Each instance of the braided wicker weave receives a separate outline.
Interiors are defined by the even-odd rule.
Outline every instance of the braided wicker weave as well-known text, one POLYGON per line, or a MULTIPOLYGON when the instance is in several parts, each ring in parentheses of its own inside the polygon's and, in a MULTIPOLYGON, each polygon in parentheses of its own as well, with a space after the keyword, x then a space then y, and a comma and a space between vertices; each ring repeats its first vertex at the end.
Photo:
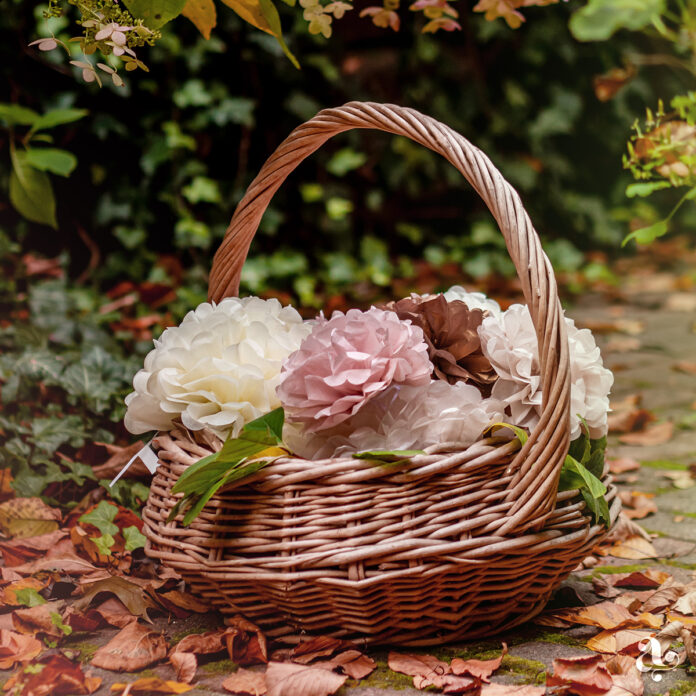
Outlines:
MULTIPOLYGON (((193 590, 226 613, 241 613, 263 626, 272 637, 289 639, 301 632, 363 637, 367 642, 425 645, 495 633, 523 622, 540 612, 554 589, 608 531, 594 524, 576 492, 557 493, 560 470, 569 446, 569 362, 567 337, 553 272, 518 195, 483 153, 450 128, 409 108, 354 102, 324 111, 294 131, 268 160, 238 206, 211 270, 209 299, 217 301, 236 293, 242 266, 255 231, 272 196, 293 169, 334 134, 355 128, 372 128, 407 137, 442 155, 462 173, 489 207, 499 225, 516 268, 537 333, 544 400, 541 419, 521 450, 502 438, 486 438, 463 450, 454 443, 444 443, 396 467, 379 467, 367 461, 342 458, 318 461, 284 457, 215 496, 189 528, 166 520, 177 499, 170 490, 185 468, 222 445, 210 432, 175 429, 154 439, 160 462, 144 512, 148 554, 181 573, 193 590)), ((621 506, 611 485, 608 495, 613 522, 621 506)))

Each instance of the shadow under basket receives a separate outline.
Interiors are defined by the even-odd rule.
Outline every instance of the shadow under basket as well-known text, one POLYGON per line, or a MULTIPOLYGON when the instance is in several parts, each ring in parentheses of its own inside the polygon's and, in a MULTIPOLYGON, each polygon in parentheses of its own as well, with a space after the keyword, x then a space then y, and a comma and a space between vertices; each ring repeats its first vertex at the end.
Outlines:
MULTIPOLYGON (((242 614, 261 626, 271 638, 292 642, 304 634, 334 635, 378 644, 429 645, 493 635, 528 621, 543 609, 555 589, 609 531, 593 522, 576 490, 560 493, 555 507, 540 530, 503 537, 490 524, 511 477, 504 472, 513 457, 510 445, 490 439, 481 441, 463 453, 422 455, 386 474, 383 467, 359 460, 344 460, 344 471, 336 470, 335 461, 313 462, 309 472, 303 459, 270 466, 242 485, 215 496, 189 528, 166 520, 178 498, 169 491, 186 467, 220 447, 209 434, 178 429, 154 439, 161 459, 144 513, 147 554, 180 573, 196 595, 226 615, 242 614)), ((606 477, 612 524, 621 510, 615 489, 606 477)))
MULTIPOLYGON (((570 440, 570 363, 565 321, 552 268, 518 195, 483 153, 449 127, 411 109, 390 105, 354 102, 324 111, 297 128, 269 158, 239 204, 211 268, 209 299, 216 302, 238 293, 240 272, 256 229, 273 194, 297 165, 333 135, 356 128, 370 128, 406 137, 438 153, 459 170, 485 202, 499 226, 519 279, 538 339, 539 383, 543 397, 538 421, 523 446, 500 437, 481 440, 468 447, 449 442, 393 466, 344 457, 317 461, 280 457, 250 477, 215 495, 189 527, 167 519, 178 499, 170 490, 187 467, 220 448, 222 442, 206 431, 190 432, 179 426, 153 440, 160 461, 143 514, 148 554, 180 573, 198 596, 228 615, 240 613, 263 627, 269 637, 291 641, 303 634, 328 634, 384 644, 429 645, 496 634, 531 619, 542 610, 554 590, 609 532, 606 526, 594 524, 578 491, 558 492, 559 478, 570 440)), ((605 476, 612 524, 621 510, 615 490, 605 476)))

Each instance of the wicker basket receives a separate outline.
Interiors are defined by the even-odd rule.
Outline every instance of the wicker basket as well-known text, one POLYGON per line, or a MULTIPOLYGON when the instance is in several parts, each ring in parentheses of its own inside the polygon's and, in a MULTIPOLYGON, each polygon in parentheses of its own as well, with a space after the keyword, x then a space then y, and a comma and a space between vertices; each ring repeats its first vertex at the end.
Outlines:
MULTIPOLYGON (((324 111, 295 130, 270 157, 240 203, 213 263, 209 299, 218 301, 237 292, 241 268, 257 226, 273 194, 296 166, 333 135, 354 128, 372 128, 405 136, 441 154, 461 172, 487 204, 500 227, 520 279, 538 336, 544 402, 540 421, 521 450, 500 438, 486 438, 460 452, 445 444, 394 468, 348 458, 318 461, 282 458, 214 497, 190 527, 165 522, 176 501, 170 490, 185 468, 222 445, 210 432, 175 429, 154 439, 160 461, 143 514, 148 554, 179 572, 190 583, 192 591, 228 614, 240 613, 264 627, 270 637, 290 639, 304 632, 359 637, 370 643, 426 645, 496 633, 526 621, 540 612, 557 586, 606 534, 607 528, 594 524, 576 492, 557 493, 559 474, 569 443, 569 368, 568 345, 554 275, 518 195, 481 151, 444 125, 413 110, 396 106, 356 102, 324 111)), ((610 517, 615 521, 621 505, 609 484, 610 517)))

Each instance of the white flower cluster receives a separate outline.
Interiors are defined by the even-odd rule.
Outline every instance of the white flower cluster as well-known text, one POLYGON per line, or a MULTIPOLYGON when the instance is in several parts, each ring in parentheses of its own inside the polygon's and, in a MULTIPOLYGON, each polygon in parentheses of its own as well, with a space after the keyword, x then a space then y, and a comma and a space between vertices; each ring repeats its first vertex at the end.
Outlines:
POLYGON ((187 315, 178 327, 168 328, 155 343, 155 348, 146 356, 144 368, 136 374, 133 384, 135 391, 126 397, 127 411, 125 418, 126 428, 133 433, 170 429, 175 418, 180 417, 184 426, 192 430, 208 427, 224 439, 230 434, 236 436, 245 424, 281 405, 275 390, 280 380, 281 365, 289 354, 297 350, 312 328, 292 307, 282 307, 278 301, 250 297, 245 299, 227 298, 216 305, 205 303, 187 315))

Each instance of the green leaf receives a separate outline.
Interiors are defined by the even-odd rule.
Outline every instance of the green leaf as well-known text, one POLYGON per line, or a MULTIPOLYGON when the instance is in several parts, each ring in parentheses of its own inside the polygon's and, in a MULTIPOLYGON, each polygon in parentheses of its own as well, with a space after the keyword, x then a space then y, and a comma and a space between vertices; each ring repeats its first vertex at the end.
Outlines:
POLYGON ((664 235, 668 232, 668 220, 662 220, 652 225, 635 230, 625 237, 622 242, 622 246, 626 246, 629 241, 634 240, 639 244, 648 244, 652 242, 656 239, 664 235))
POLYGON ((13 168, 10 177, 9 196, 13 206, 22 216, 31 221, 50 226, 57 230, 57 223, 55 213, 56 207, 54 194, 49 177, 44 173, 33 168, 27 161, 25 151, 14 151, 12 155, 13 168))
POLYGON ((125 549, 128 551, 132 551, 139 548, 144 548, 146 543, 146 538, 136 526, 130 526, 122 529, 123 536, 125 540, 125 549))
POLYGON ((207 177, 201 176, 196 176, 189 185, 182 188, 182 194, 190 203, 195 204, 202 202, 217 203, 221 201, 221 197, 218 182, 207 177))
POLYGON ((391 463, 392 462, 399 462, 411 457, 426 453, 422 450, 374 450, 355 453, 351 457, 362 460, 373 460, 391 463))
POLYGON ((492 424, 488 429, 487 432, 494 433, 498 430, 502 428, 507 428, 513 431, 519 441, 521 446, 525 444, 528 438, 528 433, 524 429, 514 425, 502 422, 492 424))
POLYGON ((621 29, 636 30, 644 28, 660 18, 666 9, 666 0, 590 0, 587 4, 572 15, 569 24, 571 31, 575 38, 581 41, 600 41, 607 40, 617 31, 621 29))
POLYGON ((65 177, 69 176, 77 165, 77 158, 71 153, 62 149, 52 148, 31 148, 26 150, 26 163, 32 167, 41 171, 47 171, 65 177))
POLYGON ((628 198, 641 197, 646 197, 650 195, 655 191, 669 188, 673 185, 668 181, 655 181, 653 182, 636 182, 629 185, 626 190, 626 195, 628 198))
POLYGON ((81 119, 88 115, 89 111, 85 109, 65 108, 67 109, 54 109, 38 117, 33 123, 32 128, 32 132, 50 129, 60 125, 70 123, 81 119))
POLYGON ((124 4, 135 19, 142 19, 145 25, 150 29, 158 29, 168 22, 181 14, 186 4, 187 0, 124 0, 124 4))
POLYGON ((17 589, 14 593, 19 603, 27 607, 33 607, 45 604, 48 601, 42 596, 38 592, 35 588, 27 587, 28 588, 17 589))
POLYGON ((114 537, 111 534, 105 533, 99 537, 90 537, 90 540, 94 542, 100 554, 108 556, 111 555, 111 547, 114 545, 115 541, 114 537))
POLYGON ((102 501, 91 511, 82 515, 79 519, 80 522, 84 522, 92 525, 98 529, 103 534, 113 535, 119 533, 119 528, 113 521, 118 513, 117 507, 105 501, 102 501))
POLYGON ((71 635, 73 631, 72 626, 63 623, 61 615, 57 612, 51 612, 50 616, 52 624, 62 631, 64 635, 71 635))
POLYGON ((32 125, 40 118, 39 114, 31 109, 16 104, 4 103, 0 103, 0 117, 8 126, 19 125, 32 125))
POLYGON ((571 442, 568 454, 574 459, 584 464, 590 456, 592 450, 590 440, 585 431, 577 439, 571 442))
MULTIPOLYGON (((600 479, 584 466, 568 454, 564 462, 559 482, 559 491, 564 491, 578 489, 585 500, 596 521, 603 521, 608 524, 610 520, 608 506, 605 498, 606 488, 600 479)), ((596 451, 601 454, 601 449, 596 451)))
POLYGON ((360 167, 367 161, 367 156, 363 153, 358 152, 349 147, 346 147, 339 150, 331 157, 326 166, 327 170, 333 175, 341 177, 346 175, 347 173, 360 167))

